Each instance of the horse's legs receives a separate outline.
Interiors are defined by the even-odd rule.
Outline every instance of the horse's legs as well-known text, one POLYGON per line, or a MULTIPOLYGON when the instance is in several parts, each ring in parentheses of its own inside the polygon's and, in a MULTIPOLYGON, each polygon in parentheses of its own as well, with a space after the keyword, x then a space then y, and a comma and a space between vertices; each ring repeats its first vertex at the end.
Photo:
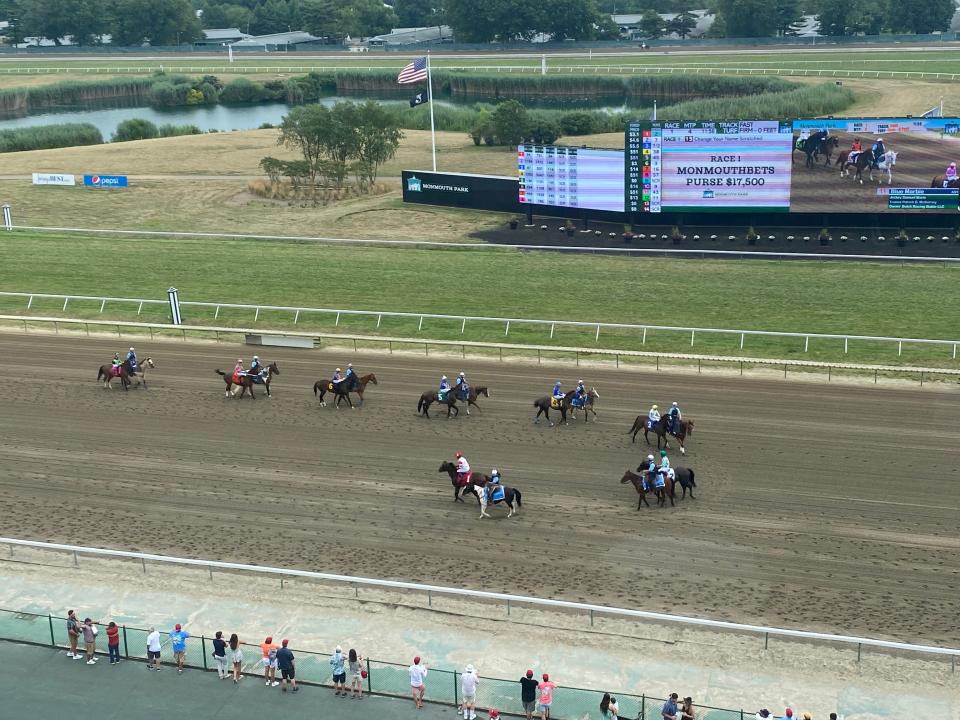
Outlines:
POLYGON ((681 454, 685 456, 685 448, 683 438, 678 436, 677 438, 679 442, 680 446, 681 454))

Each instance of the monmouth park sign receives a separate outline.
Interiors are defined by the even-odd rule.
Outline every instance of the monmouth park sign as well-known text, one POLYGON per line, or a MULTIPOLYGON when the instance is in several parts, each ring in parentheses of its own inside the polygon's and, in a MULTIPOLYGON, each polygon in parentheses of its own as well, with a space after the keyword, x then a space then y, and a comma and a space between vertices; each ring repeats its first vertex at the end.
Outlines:
POLYGON ((76 186, 76 181, 75 176, 71 174, 32 173, 32 184, 37 185, 76 186))
POLYGON ((128 177, 124 175, 84 175, 84 186, 89 187, 128 187, 128 177))
POLYGON ((516 178, 484 175, 403 170, 402 175, 403 202, 510 212, 522 212, 518 200, 518 182, 516 178))

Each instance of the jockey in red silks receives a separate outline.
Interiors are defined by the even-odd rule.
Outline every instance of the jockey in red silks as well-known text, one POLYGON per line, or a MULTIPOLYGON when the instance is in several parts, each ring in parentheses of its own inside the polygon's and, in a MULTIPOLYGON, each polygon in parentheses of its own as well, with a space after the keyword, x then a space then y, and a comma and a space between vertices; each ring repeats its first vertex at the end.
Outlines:
POLYGON ((239 384, 244 374, 244 366, 242 358, 239 358, 235 366, 233 373, 232 380, 234 384, 239 384))
POLYGON ((458 449, 455 455, 458 484, 465 485, 467 482, 470 475, 470 466, 467 460, 458 449))

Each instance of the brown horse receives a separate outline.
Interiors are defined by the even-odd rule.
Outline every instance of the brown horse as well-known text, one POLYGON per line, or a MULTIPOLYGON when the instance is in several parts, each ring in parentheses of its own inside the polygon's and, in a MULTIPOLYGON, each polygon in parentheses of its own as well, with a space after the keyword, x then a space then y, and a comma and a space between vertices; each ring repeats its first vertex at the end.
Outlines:
POLYGON ((643 476, 627 470, 621 479, 621 484, 631 482, 639 495, 638 505, 637 510, 639 511, 642 504, 650 505, 647 501, 645 495, 649 492, 656 495, 659 506, 665 506, 666 497, 670 498, 671 506, 675 506, 674 499, 674 482, 668 477, 665 478, 665 487, 656 489, 655 484, 652 480, 647 482, 650 489, 644 489, 643 476))
MULTIPOLYGON (((667 435, 672 435, 678 440, 682 454, 685 454, 685 446, 684 442, 687 436, 692 436, 694 425, 694 420, 681 420, 678 433, 668 432, 669 417, 664 414, 653 429, 657 436, 658 444, 660 450, 660 441, 663 440, 665 448, 669 448, 667 435)), ((647 427, 647 416, 637 416, 628 434, 632 434, 632 442, 635 442, 638 433, 643 430, 645 439, 649 445, 648 434, 651 429, 647 427)))
MULTIPOLYGON (((480 396, 489 398, 488 386, 470 386, 466 401, 467 401, 466 414, 469 416, 470 412, 469 408, 472 405, 480 410, 477 400, 480 396)), ((464 400, 462 396, 457 399, 464 400)))
MULTIPOLYGON (((588 422, 590 413, 592 414, 596 422, 597 415, 593 407, 595 400, 599 399, 599 395, 595 388, 592 386, 590 391, 586 393, 583 409, 584 411, 584 423, 588 422)), ((570 413, 571 411, 571 419, 577 419, 575 414, 578 408, 575 405, 571 404, 570 413)))
POLYGON ((349 396, 349 392, 357 392, 359 399, 359 404, 363 405, 363 395, 367 384, 372 383, 377 386, 378 382, 375 374, 371 373, 357 378, 352 388, 345 388, 346 381, 339 383, 341 390, 337 393, 336 388, 332 382, 328 380, 319 380, 314 384, 313 389, 315 394, 318 398, 322 407, 326 407, 325 394, 332 391, 336 396, 335 407, 339 407, 340 402, 345 398, 352 409, 354 406, 349 396))
POLYGON ((440 466, 438 472, 448 474, 454 489, 454 502, 458 501, 463 502, 462 497, 464 489, 474 487, 482 487, 486 485, 490 478, 488 476, 478 472, 472 472, 467 480, 461 480, 458 476, 455 463, 444 461, 440 466))
MULTIPOLYGON (((235 394, 236 390, 231 388, 235 385, 240 389, 240 399, 248 392, 252 400, 256 397, 253 392, 254 378, 248 375, 243 375, 239 378, 239 382, 235 382, 232 373, 225 373, 218 368, 215 373, 223 377, 226 386, 225 393, 225 397, 229 397, 235 394)), ((268 397, 272 397, 270 390, 270 385, 272 376, 281 374, 275 362, 266 367, 266 377, 261 376, 268 397)))
MULTIPOLYGON (((533 402, 533 406, 537 409, 537 413, 534 419, 534 423, 538 425, 540 416, 544 415, 552 428, 555 424, 550 419, 549 412, 551 409, 559 411, 561 415, 561 424, 568 425, 567 415, 569 411, 573 420, 573 407, 572 402, 574 398, 574 392, 567 392, 557 406, 554 406, 552 397, 546 396, 537 399, 533 402)), ((595 388, 591 388, 586 397, 585 403, 585 420, 587 415, 586 411, 586 407, 593 404, 594 399, 600 398, 595 388)), ((593 412, 591 407, 590 411, 593 412)))
POLYGON ((131 376, 129 372, 129 364, 125 362, 118 366, 118 373, 114 375, 113 370, 114 366, 110 364, 100 366, 97 377, 98 382, 103 379, 104 388, 112 389, 112 381, 116 378, 120 379, 122 387, 125 391, 129 389, 131 376))
POLYGON ((459 415, 459 410, 456 404, 457 400, 453 391, 449 391, 445 400, 441 401, 437 391, 430 390, 421 394, 417 409, 418 413, 423 413, 425 417, 429 419, 429 406, 438 402, 447 406, 447 418, 449 419, 452 411, 455 417, 459 415))
POLYGON ((954 178, 947 181, 946 180, 944 175, 936 175, 931 182, 931 188, 951 188, 953 189, 960 188, 960 178, 954 178))

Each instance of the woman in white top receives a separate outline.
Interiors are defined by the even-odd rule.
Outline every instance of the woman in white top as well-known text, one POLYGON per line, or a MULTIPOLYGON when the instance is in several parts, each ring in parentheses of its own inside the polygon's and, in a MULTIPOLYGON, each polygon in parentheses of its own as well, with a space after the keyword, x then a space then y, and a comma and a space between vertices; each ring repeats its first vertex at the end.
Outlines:
POLYGON ((408 670, 410 678, 411 692, 415 705, 419 710, 422 706, 425 689, 424 680, 427 675, 428 670, 425 664, 421 664, 421 660, 420 656, 416 656, 408 670))

